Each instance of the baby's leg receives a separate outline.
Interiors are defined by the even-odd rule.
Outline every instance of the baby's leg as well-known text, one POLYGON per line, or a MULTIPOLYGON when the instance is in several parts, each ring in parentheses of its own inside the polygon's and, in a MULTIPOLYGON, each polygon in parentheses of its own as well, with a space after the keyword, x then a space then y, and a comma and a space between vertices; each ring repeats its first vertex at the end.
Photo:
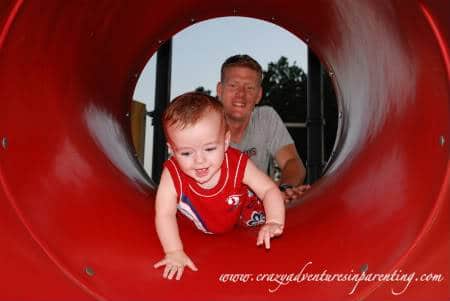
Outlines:
POLYGON ((244 203, 241 212, 240 221, 240 225, 244 227, 252 227, 264 224, 266 219, 263 204, 261 200, 250 190, 248 190, 248 197, 244 203))

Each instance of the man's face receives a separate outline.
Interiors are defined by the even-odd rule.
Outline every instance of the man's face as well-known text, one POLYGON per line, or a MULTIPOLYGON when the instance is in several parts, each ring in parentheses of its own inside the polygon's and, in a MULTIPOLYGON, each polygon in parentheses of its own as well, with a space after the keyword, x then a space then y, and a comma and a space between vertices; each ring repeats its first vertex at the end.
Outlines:
POLYGON ((227 118, 232 121, 244 122, 249 120, 255 105, 260 101, 262 94, 262 89, 260 83, 260 77, 257 72, 247 67, 236 66, 234 67, 229 67, 224 70, 224 74, 223 81, 218 83, 217 88, 217 94, 224 107, 227 118))

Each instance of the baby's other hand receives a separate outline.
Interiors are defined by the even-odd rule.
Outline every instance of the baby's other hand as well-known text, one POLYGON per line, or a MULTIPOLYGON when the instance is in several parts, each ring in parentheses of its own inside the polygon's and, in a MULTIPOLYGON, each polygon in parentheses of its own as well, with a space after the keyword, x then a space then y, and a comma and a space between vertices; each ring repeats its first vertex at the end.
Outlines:
POLYGON ((198 269, 189 257, 185 254, 183 250, 176 250, 178 251, 168 252, 164 259, 158 262, 154 266, 154 268, 158 268, 162 266, 166 266, 163 273, 163 278, 171 280, 176 275, 175 279, 180 280, 184 270, 185 266, 189 267, 192 271, 197 271, 198 269))
POLYGON ((264 243, 266 249, 270 249, 270 239, 277 236, 281 235, 283 233, 284 225, 279 223, 273 222, 267 222, 266 224, 262 226, 258 234, 257 242, 257 246, 261 246, 264 243))

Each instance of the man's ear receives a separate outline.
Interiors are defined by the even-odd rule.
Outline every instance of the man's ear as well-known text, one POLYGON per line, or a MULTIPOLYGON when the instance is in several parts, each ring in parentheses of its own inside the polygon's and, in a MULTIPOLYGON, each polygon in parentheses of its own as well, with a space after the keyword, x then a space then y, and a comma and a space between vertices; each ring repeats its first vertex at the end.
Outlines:
POLYGON ((225 151, 227 151, 230 143, 231 138, 231 134, 230 130, 227 130, 226 134, 225 132, 225 151))
POLYGON ((220 101, 221 101, 221 97, 223 86, 221 81, 219 81, 216 86, 216 93, 217 97, 219 100, 220 101))
POLYGON ((263 88, 261 85, 258 90, 259 90, 258 94, 258 98, 255 104, 257 104, 261 101, 263 93, 263 88))

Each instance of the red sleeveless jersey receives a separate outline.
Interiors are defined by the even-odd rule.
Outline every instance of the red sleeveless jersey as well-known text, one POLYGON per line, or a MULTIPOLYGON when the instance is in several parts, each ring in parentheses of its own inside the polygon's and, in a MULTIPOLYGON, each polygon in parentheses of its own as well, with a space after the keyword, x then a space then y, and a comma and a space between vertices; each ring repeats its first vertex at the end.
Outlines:
POLYGON ((230 230, 239 222, 242 206, 246 204, 248 199, 248 186, 242 183, 243 178, 248 159, 248 156, 233 148, 229 147, 226 153, 221 168, 220 178, 217 185, 210 189, 201 188, 196 181, 182 172, 175 158, 173 157, 167 160, 164 165, 169 171, 176 189, 178 197, 178 210, 192 221, 196 225, 198 229, 206 233, 222 233, 230 230))

